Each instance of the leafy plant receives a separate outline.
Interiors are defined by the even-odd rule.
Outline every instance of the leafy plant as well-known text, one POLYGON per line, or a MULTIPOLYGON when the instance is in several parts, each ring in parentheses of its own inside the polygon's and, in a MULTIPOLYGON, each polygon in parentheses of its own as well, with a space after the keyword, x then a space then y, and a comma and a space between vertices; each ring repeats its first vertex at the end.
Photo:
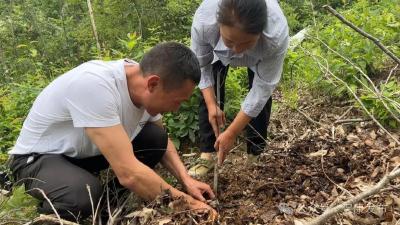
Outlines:
POLYGON ((180 148, 182 141, 189 139, 193 143, 195 143, 199 128, 198 125, 198 113, 197 111, 199 103, 199 98, 200 92, 197 88, 194 93, 188 101, 182 103, 181 107, 180 107, 178 112, 174 113, 168 113, 164 115, 163 121, 167 128, 168 133, 174 144, 178 149, 180 148))
POLYGON ((0 89, 0 152, 6 152, 13 146, 22 126, 22 124, 29 111, 30 108, 33 102, 36 97, 44 87, 48 84, 49 80, 39 74, 33 75, 27 75, 26 80, 22 83, 19 84, 15 83, 11 84, 8 86, 0 89))
MULTIPOLYGON (((376 86, 382 79, 386 79, 385 68, 389 63, 390 59, 369 40, 363 37, 345 25, 335 17, 330 16, 325 19, 320 19, 306 41, 294 51, 288 53, 285 69, 284 81, 285 85, 297 84, 297 88, 305 88, 312 89, 330 96, 345 98, 354 98, 347 87, 328 74, 325 69, 321 70, 316 62, 317 59, 329 67, 330 71, 346 83, 362 100, 367 108, 381 121, 392 126, 396 126, 392 116, 372 91, 373 87, 367 80, 371 79, 376 86), (350 59, 352 64, 345 60, 350 59)), ((361 0, 353 4, 351 8, 340 12, 350 21, 367 32, 379 38, 381 42, 397 55, 400 53, 400 37, 399 33, 400 7, 395 0, 375 2, 361 0)), ((396 91, 400 88, 397 78, 393 78, 393 81, 381 86, 383 96, 394 101, 387 100, 390 107, 394 107, 397 95, 396 91)))
POLYGON ((226 122, 232 121, 236 115, 240 110, 243 100, 248 92, 248 81, 247 68, 243 67, 236 68, 229 68, 228 75, 226 79, 225 90, 226 90, 224 110, 226 117, 228 121, 226 122))
POLYGON ((18 186, 13 189, 12 194, 9 198, 1 199, 0 206, 0 220, 5 222, 9 220, 12 221, 16 218, 28 220, 35 218, 37 216, 36 207, 37 203, 38 205, 38 200, 27 194, 23 185, 22 186, 18 186))

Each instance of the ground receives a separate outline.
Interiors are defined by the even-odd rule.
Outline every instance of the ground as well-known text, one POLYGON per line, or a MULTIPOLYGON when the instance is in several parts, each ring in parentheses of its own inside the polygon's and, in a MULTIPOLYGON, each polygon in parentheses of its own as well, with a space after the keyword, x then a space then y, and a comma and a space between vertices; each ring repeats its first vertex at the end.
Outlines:
MULTIPOLYGON (((330 99, 326 99, 310 104, 311 100, 304 97, 303 102, 297 110, 281 107, 275 111, 270 124, 270 138, 268 150, 256 159, 247 157, 243 145, 239 143, 237 148, 230 154, 228 159, 220 169, 217 212, 219 212, 218 224, 290 224, 319 215, 327 208, 337 204, 367 189, 376 183, 388 172, 400 163, 400 147, 371 120, 362 119, 362 113, 352 107, 352 103, 343 103, 330 99)), ((400 179, 395 179, 382 194, 375 195, 357 204, 330 220, 328 224, 395 224, 400 218, 400 203, 399 192, 400 179)), ((147 218, 146 224, 207 224, 207 216, 183 210, 175 214, 162 209, 162 204, 155 204, 152 216, 147 218)), ((210 174, 202 180, 212 185, 214 176, 210 174)), ((131 224, 143 224, 143 220, 139 221, 139 217, 130 220, 131 224)), ((182 157, 187 165, 195 157, 182 157)), ((391 130, 392 134, 398 139, 400 131, 391 130)))
MULTIPOLYGON (((400 147, 380 128, 374 122, 363 117, 361 112, 354 108, 352 102, 343 103, 340 99, 326 99, 315 101, 308 94, 301 98, 298 109, 292 109, 282 104, 276 104, 281 101, 279 97, 275 97, 275 107, 269 129, 269 145, 267 151, 256 158, 249 158, 245 151, 244 140, 240 140, 219 171, 218 205, 212 202, 219 214, 218 221, 213 224, 298 224, 300 220, 318 216, 327 208, 340 203, 376 184, 382 177, 400 163, 400 147)), ((125 210, 116 216, 116 224, 153 224, 157 225, 168 224, 211 224, 208 220, 208 214, 191 212, 180 199, 173 201, 166 192, 153 202, 141 202, 137 200, 131 200, 124 206, 125 210)), ((326 224, 398 224, 400 220, 400 181, 398 177, 387 186, 384 192, 373 196, 358 203, 332 219, 326 224)), ((189 167, 199 155, 182 155, 183 162, 189 167)), ((213 178, 212 173, 202 179, 212 186, 213 178)), ((400 135, 400 130, 389 130, 398 139, 400 135)), ((174 183, 174 180, 167 177, 167 181, 174 183)), ((87 224, 93 224, 90 220, 87 224)), ((32 224, 44 224, 40 222, 32 224)))

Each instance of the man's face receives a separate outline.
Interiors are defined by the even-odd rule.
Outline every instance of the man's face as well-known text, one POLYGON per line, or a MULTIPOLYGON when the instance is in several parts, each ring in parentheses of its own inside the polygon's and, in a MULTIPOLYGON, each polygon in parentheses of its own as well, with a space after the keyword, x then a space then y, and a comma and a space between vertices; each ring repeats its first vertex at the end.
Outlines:
POLYGON ((236 27, 227 26, 221 24, 220 27, 220 34, 225 46, 232 50, 234 53, 239 54, 254 47, 259 39, 260 35, 258 34, 251 34, 243 32, 242 30, 236 27))
POLYGON ((161 84, 154 88, 153 92, 150 95, 149 101, 147 105, 146 109, 149 114, 153 116, 159 113, 172 112, 176 112, 179 108, 182 102, 188 100, 192 94, 195 87, 195 83, 189 80, 185 80, 181 87, 171 90, 165 90, 161 84))

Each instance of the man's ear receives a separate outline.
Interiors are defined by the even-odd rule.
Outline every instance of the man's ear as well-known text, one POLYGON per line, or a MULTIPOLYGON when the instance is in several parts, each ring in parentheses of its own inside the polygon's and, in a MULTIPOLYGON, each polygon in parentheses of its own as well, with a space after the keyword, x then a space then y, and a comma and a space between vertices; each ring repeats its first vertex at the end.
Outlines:
POLYGON ((161 80, 159 76, 155 75, 149 75, 147 78, 147 87, 149 91, 149 92, 153 92, 157 87, 157 86, 161 86, 161 80))

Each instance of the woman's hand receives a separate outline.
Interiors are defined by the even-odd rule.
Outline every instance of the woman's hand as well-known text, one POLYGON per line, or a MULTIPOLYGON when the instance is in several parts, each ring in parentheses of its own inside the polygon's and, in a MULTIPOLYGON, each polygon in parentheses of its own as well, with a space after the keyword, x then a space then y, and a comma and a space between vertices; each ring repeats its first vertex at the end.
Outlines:
POLYGON ((237 136, 228 129, 227 130, 220 134, 215 143, 214 147, 218 152, 218 164, 221 165, 224 161, 226 157, 226 156, 233 147, 237 136))
POLYGON ((216 137, 218 137, 220 133, 220 129, 222 129, 225 125, 226 120, 225 118, 225 114, 215 103, 215 105, 208 107, 208 118, 213 130, 216 137))

